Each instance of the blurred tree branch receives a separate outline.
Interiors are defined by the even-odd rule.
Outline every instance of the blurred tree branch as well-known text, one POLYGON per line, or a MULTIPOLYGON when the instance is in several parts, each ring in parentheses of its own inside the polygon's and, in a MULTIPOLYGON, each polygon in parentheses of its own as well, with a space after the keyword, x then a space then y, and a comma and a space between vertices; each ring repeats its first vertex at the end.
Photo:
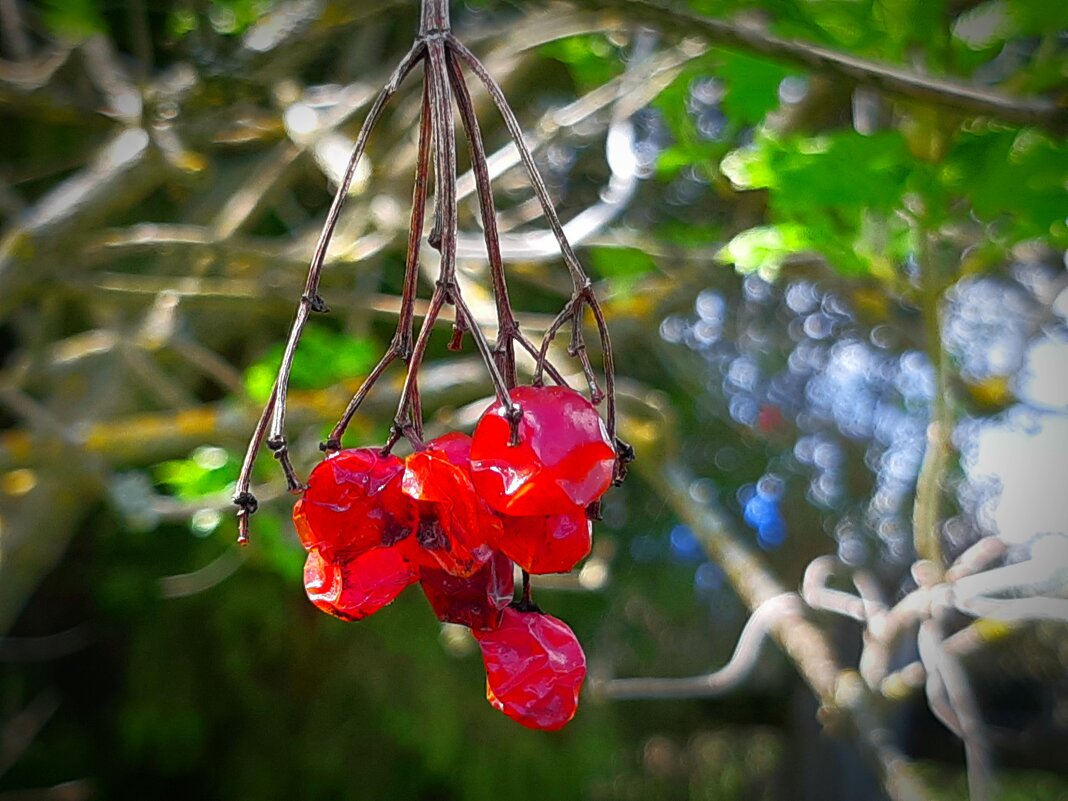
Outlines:
POLYGON ((921 101, 966 114, 987 115, 1010 122, 1042 127, 1060 135, 1068 130, 1068 109, 1060 102, 1043 97, 1016 97, 954 79, 932 76, 886 63, 863 58, 798 40, 779 37, 754 24, 742 23, 705 16, 654 0, 584 0, 583 7, 590 6, 620 15, 625 23, 640 22, 674 35, 699 38, 713 45, 752 53, 819 73, 832 75, 851 84, 874 88, 892 95, 921 101))
POLYGON ((929 801, 933 795, 914 771, 906 757, 892 743, 873 694, 854 669, 841 669, 824 632, 804 615, 799 604, 777 603, 790 595, 755 552, 745 545, 735 533, 729 519, 711 504, 696 502, 689 490, 694 480, 680 465, 669 460, 655 466, 645 460, 636 463, 635 467, 646 481, 664 498, 682 521, 691 528, 710 558, 722 568, 734 590, 753 614, 771 602, 776 604, 766 623, 768 634, 783 649, 821 704, 820 718, 833 730, 842 727, 853 729, 878 769, 885 789, 893 801, 929 801))

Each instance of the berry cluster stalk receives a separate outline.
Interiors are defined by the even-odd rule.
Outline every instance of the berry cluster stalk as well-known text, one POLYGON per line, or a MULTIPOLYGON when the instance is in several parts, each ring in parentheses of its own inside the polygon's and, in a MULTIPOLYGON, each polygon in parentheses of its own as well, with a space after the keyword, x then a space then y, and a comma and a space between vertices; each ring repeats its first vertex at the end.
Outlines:
POLYGON ((250 490, 252 467, 264 441, 280 463, 291 492, 300 492, 304 487, 290 461, 284 423, 291 368, 303 330, 312 313, 329 311, 318 290, 326 255, 355 172, 374 127, 406 76, 419 64, 424 76, 412 207, 400 309, 396 332, 386 352, 358 389, 320 449, 327 452, 339 451, 343 434, 369 392, 391 364, 399 359, 406 364, 406 376, 384 454, 403 437, 416 449, 422 448, 423 424, 418 375, 434 327, 445 305, 455 309, 451 349, 460 349, 464 335, 470 335, 487 368, 496 395, 513 427, 513 439, 517 438, 521 411, 508 392, 517 385, 516 348, 525 351, 535 362, 533 384, 542 385, 546 373, 556 384, 568 386, 560 370, 549 361, 549 347, 562 328, 570 322, 569 355, 579 362, 592 403, 605 402, 605 424, 617 452, 616 479, 621 480, 633 455, 631 448, 617 438, 613 359, 606 321, 590 282, 565 234, 549 193, 525 142, 519 122, 499 86, 477 58, 451 34, 448 0, 422 0, 419 30, 414 43, 377 96, 363 124, 314 251, 273 389, 252 435, 238 479, 234 501, 238 508, 239 542, 248 542, 249 518, 259 505, 250 490), (463 69, 465 65, 484 87, 500 113, 558 244, 572 281, 572 294, 537 346, 521 330, 511 306, 501 251, 486 151, 463 69), (462 296, 456 277, 457 216, 455 103, 469 147, 484 233, 497 318, 497 337, 491 346, 462 296), (431 169, 434 177, 433 223, 426 241, 440 253, 438 277, 417 337, 414 323, 420 249, 424 227, 431 169), (583 338, 583 323, 587 308, 596 324, 603 359, 604 389, 600 387, 583 338))

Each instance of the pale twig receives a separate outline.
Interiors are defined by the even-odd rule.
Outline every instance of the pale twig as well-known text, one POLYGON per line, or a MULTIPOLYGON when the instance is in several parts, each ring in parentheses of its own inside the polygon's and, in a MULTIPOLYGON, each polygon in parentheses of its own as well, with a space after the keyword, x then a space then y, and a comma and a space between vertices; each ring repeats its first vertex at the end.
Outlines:
MULTIPOLYGON (((944 639, 943 648, 960 659, 976 653, 989 643, 1014 631, 1012 627, 980 620, 944 639)), ((921 662, 917 659, 887 674, 879 681, 878 691, 886 697, 900 701, 923 686, 926 676, 926 671, 921 662)))
MULTIPOLYGON (((930 799, 931 795, 905 756, 891 741, 870 692, 854 672, 841 669, 823 632, 795 608, 787 608, 774 618, 769 635, 780 645, 826 710, 829 718, 837 718, 853 728, 878 769, 888 794, 895 801, 914 801, 930 799)), ((709 504, 696 502, 687 490, 693 480, 676 464, 668 460, 654 465, 638 461, 639 472, 695 534, 707 554, 723 569, 727 579, 749 609, 756 610, 764 601, 787 592, 755 553, 736 536, 724 514, 709 504)))
POLYGON ((108 102, 103 109, 103 113, 129 126, 140 126, 143 103, 141 94, 119 57, 111 38, 103 34, 92 35, 81 44, 81 51, 85 68, 85 73, 108 102))
POLYGON ((188 573, 162 577, 157 580, 161 597, 171 599, 186 597, 206 591, 220 584, 236 572, 244 561, 246 550, 229 547, 224 549, 216 558, 202 567, 188 573))
POLYGON ((0 0, 0 40, 9 49, 15 61, 21 61, 29 58, 32 53, 32 46, 29 37, 24 29, 24 24, 17 0, 0 0))
POLYGON ((717 697, 736 690, 748 679, 757 665, 763 644, 776 620, 784 611, 796 610, 798 596, 794 593, 784 593, 765 600, 751 614, 740 634, 730 660, 720 669, 711 673, 685 678, 620 678, 607 681, 598 691, 615 700, 638 699, 685 699, 717 697))
POLYGON ((886 599, 876 577, 869 570, 855 570, 852 576, 852 582, 857 591, 862 602, 865 617, 870 620, 884 614, 888 608, 886 599))
POLYGON ((862 622, 867 618, 865 606, 861 599, 847 592, 829 589, 826 584, 833 574, 834 568, 839 564, 836 558, 828 554, 812 560, 806 568, 803 578, 801 595, 805 602, 814 609, 830 612, 862 622))
POLYGON ((941 721, 964 742, 970 801, 989 801, 991 792, 992 770, 990 750, 981 715, 967 676, 956 657, 950 654, 943 646, 944 637, 941 622, 934 617, 920 624, 918 643, 921 660, 927 672, 927 695, 932 710, 941 721))

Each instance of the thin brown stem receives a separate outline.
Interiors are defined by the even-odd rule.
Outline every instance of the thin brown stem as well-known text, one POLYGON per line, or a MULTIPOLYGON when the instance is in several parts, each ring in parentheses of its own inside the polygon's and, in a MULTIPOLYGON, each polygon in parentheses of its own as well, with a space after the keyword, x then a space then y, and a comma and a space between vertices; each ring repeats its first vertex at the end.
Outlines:
MULTIPOLYGON (((537 361, 540 355, 539 351, 533 344, 522 332, 521 330, 517 330, 514 337, 516 342, 533 358, 537 361)), ((571 386, 554 365, 547 360, 541 362, 541 366, 550 376, 557 385, 567 387, 571 386)))
POLYGON ((428 191, 431 133, 431 117, 428 85, 424 82, 412 207, 406 253, 405 272, 397 329, 393 341, 380 362, 368 376, 350 401, 344 413, 332 430, 323 450, 338 450, 344 433, 365 398, 386 368, 398 357, 409 363, 413 350, 414 311, 418 281, 418 264, 428 191))
MULTIPOLYGON (((445 39, 428 40, 426 73, 431 95, 432 117, 436 148, 435 189, 439 213, 436 223, 439 239, 438 247, 441 254, 438 284, 445 294, 443 299, 455 305, 457 324, 467 326, 485 362, 497 396, 510 420, 517 417, 518 411, 510 397, 507 384, 499 369, 485 337, 462 297, 455 275, 457 224, 456 167, 455 133, 450 98, 445 39)), ((410 369, 416 371, 419 362, 413 362, 410 369)))
POLYGON ((418 393, 417 381, 418 367, 422 362, 430 339, 430 335, 447 297, 445 289, 440 283, 435 289, 413 349, 409 370, 402 388, 394 421, 394 430, 403 434, 405 428, 411 427, 414 423, 412 412, 412 400, 418 393))
POLYGON ((556 239, 577 290, 590 282, 567 238, 544 181, 525 142, 522 129, 501 88, 474 54, 454 37, 450 35, 447 39, 449 46, 469 67, 482 83, 496 106, 519 153, 521 161, 526 169, 533 189, 542 207, 543 213, 556 239))
POLYGON ((284 454, 286 447, 284 428, 288 384, 297 347, 304 327, 312 311, 325 311, 326 307, 317 290, 326 254, 357 167, 371 133, 389 100, 399 89, 400 84, 414 66, 426 57, 426 46, 418 40, 395 70, 375 100, 359 133, 342 180, 339 185, 312 257, 305 285, 289 335, 276 382, 276 391, 267 444, 275 452, 284 454))
POLYGON ((489 263, 492 289, 496 305, 498 325, 498 334, 494 352, 498 367, 508 387, 514 387, 517 382, 514 343, 518 330, 518 324, 512 311, 501 253, 495 206, 486 154, 479 125, 470 94, 459 64, 451 53, 446 50, 446 60, 449 70, 449 78, 469 143, 472 166, 480 208, 489 263))
POLYGON ((452 295, 452 300, 456 309, 457 319, 464 319, 489 372, 491 381, 494 387, 496 396, 505 409, 509 419, 516 415, 517 408, 510 399, 506 380, 499 370, 491 347, 469 308, 458 291, 452 295))
POLYGON ((233 502, 238 508, 238 543, 247 544, 249 540, 249 517, 258 510, 258 501, 250 490, 252 470, 266 433, 277 390, 277 384, 272 387, 271 393, 262 411, 249 442, 236 484, 233 502))
MULTIPOLYGON (((583 301, 589 305, 597 321, 603 354, 606 386, 606 424, 610 436, 615 437, 616 418, 614 388, 613 362, 610 342, 607 335, 607 327, 603 323, 603 314, 591 289, 591 283, 568 240, 544 182, 523 137, 523 131, 502 90, 475 55, 450 34, 447 38, 450 49, 460 57, 480 80, 499 111, 527 171, 529 180, 542 208, 545 217, 557 241, 573 282, 572 314, 579 314, 583 301)), ((580 328, 572 343, 576 351, 583 349, 580 328)), ((544 344, 539 366, 543 361, 548 346, 544 344)))
POLYGON ((420 38, 450 31, 449 0, 422 0, 419 33, 420 38))
POLYGON ((235 491, 234 502, 238 509, 239 543, 248 543, 249 517, 258 509, 258 502, 250 490, 252 467, 265 439, 281 465, 290 491, 298 491, 303 487, 289 459, 284 430, 288 384, 297 345, 311 311, 326 311, 326 306, 318 294, 319 281, 326 254, 357 167, 371 132, 378 121, 388 101, 397 91, 402 81, 416 64, 425 57, 425 46, 418 40, 401 61, 375 100, 360 130, 345 172, 333 200, 310 263, 303 293, 299 303, 276 379, 248 446, 235 491))

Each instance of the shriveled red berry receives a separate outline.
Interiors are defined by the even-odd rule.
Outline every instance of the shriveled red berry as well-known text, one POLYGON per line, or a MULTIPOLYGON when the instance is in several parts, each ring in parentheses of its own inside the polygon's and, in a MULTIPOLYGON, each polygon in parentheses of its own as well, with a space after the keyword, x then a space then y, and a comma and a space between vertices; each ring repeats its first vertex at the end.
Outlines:
POLYGON ((592 543, 592 524, 582 509, 568 514, 539 517, 506 517, 502 518, 503 530, 499 548, 530 574, 568 573, 580 561, 590 554, 592 543))
POLYGON ((615 463, 615 452, 604 425, 594 406, 580 394, 566 387, 552 386, 539 387, 523 386, 510 391, 511 399, 521 407, 522 415, 518 428, 518 445, 511 445, 511 427, 501 403, 496 402, 486 410, 476 427, 473 437, 471 455, 472 478, 481 496, 498 512, 514 516, 542 516, 568 513, 584 508, 601 496, 611 485, 615 463))
POLYGON ((367 617, 390 603, 408 586, 418 579, 418 568, 405 559, 400 549, 395 547, 375 547, 351 558, 335 561, 326 559, 315 549, 309 550, 304 570, 304 585, 309 600, 321 610, 344 620, 354 621, 367 617))
POLYGON ((557 618, 538 612, 521 612, 513 608, 504 609, 500 626, 494 630, 473 632, 480 646, 487 675, 487 698, 492 706, 523 725, 533 729, 558 730, 572 719, 577 709, 579 693, 586 674, 586 660, 580 644, 571 629, 557 618))
POLYGON ((420 570, 420 584, 438 619, 442 621, 464 625, 474 629, 491 629, 499 625, 503 611, 513 599, 514 590, 513 567, 511 560, 501 552, 495 552, 488 562, 470 576, 465 578, 454 576, 443 570, 425 567, 420 570))
POLYGON ((471 479, 465 456, 466 448, 460 435, 450 437, 441 449, 433 442, 425 449, 407 457, 401 485, 404 494, 417 503, 419 522, 416 534, 417 541, 431 561, 424 562, 457 576, 470 576, 489 560, 501 533, 501 521, 477 494, 471 479))
POLYGON ((329 456, 314 468, 308 480, 308 486, 294 508, 293 517, 298 535, 306 548, 318 550, 327 560, 352 556, 373 547, 391 544, 403 538, 415 528, 416 508, 401 492, 401 478, 405 467, 399 458, 368 448, 341 450, 329 456))

